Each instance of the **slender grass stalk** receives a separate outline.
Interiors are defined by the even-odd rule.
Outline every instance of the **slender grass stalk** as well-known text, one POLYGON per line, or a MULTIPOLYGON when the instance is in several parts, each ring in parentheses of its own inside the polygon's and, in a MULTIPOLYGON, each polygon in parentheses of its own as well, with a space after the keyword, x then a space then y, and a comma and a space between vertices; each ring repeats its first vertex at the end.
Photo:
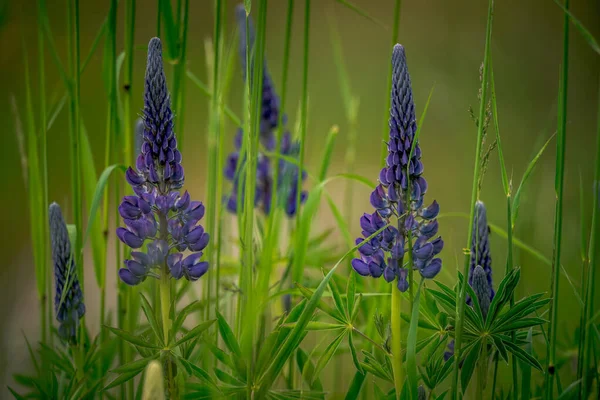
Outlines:
MULTIPOLYGON (((214 167, 218 164, 218 160, 220 137, 220 97, 219 90, 221 51, 222 18, 223 4, 222 0, 215 0, 214 4, 215 10, 215 18, 213 34, 213 46, 214 56, 212 76, 212 93, 210 109, 208 144, 209 153, 207 169, 208 170, 207 193, 209 197, 207 200, 209 205, 207 212, 207 226, 208 232, 216 237, 218 228, 216 221, 217 211, 217 204, 221 204, 217 196, 217 183, 218 175, 222 171, 214 167)), ((205 280, 206 308, 206 320, 210 319, 211 315, 211 292, 213 277, 213 267, 208 272, 208 279, 205 280)), ((214 246, 210 246, 208 250, 208 259, 209 265, 213 266, 215 262, 215 257, 218 250, 214 246)), ((182 70, 181 79, 184 80, 184 71, 182 70)))
MULTIPOLYGON (((475 157, 475 162, 472 189, 470 213, 467 242, 466 248, 470 248, 472 241, 475 212, 475 205, 477 198, 479 177, 481 172, 481 165, 480 161, 484 126, 482 122, 485 116, 488 87, 488 81, 489 59, 492 31, 494 0, 489 0, 488 7, 485 47, 484 53, 483 72, 479 113, 479 119, 475 157)), ((457 312, 455 338, 455 359, 451 390, 451 399, 456 400, 458 397, 458 384, 460 369, 460 362, 462 354, 462 340, 466 299, 466 287, 468 280, 470 261, 470 252, 465 252, 463 273, 464 279, 457 296, 457 312)))
MULTIPOLYGON (((492 108, 498 153, 500 163, 503 188, 506 196, 507 218, 507 259, 505 269, 505 275, 508 275, 511 269, 514 268, 513 253, 513 240, 514 226, 516 219, 513 219, 512 206, 513 201, 512 196, 512 185, 507 173, 500 134, 499 127, 499 122, 497 108, 497 102, 493 69, 493 63, 490 56, 491 91, 492 101, 492 108)), ((512 387, 513 398, 518 399, 518 376, 517 361, 513 353, 511 358, 513 382, 512 387)), ((514 304, 514 292, 510 300, 511 308, 514 304)), ((499 361, 497 357, 495 362, 496 368, 499 361)), ((515 338, 515 334, 513 331, 512 335, 513 341, 515 338)))
POLYGON ((588 265, 587 288, 584 298, 584 322, 580 328, 584 333, 583 352, 579 353, 578 357, 583 359, 582 373, 581 377, 582 381, 580 393, 580 398, 585 399, 588 395, 587 391, 590 379, 588 372, 591 362, 592 357, 595 353, 593 343, 593 333, 594 323, 593 319, 594 311, 594 288, 596 280, 596 268, 600 222, 600 216, 598 210, 600 206, 599 192, 600 180, 600 87, 599 89, 598 112, 595 165, 593 187, 593 205, 590 240, 588 250, 588 265))
MULTIPOLYGON (((391 104, 391 97, 387 95, 386 111, 384 123, 384 127, 382 133, 382 140, 380 161, 382 159, 381 166, 384 166, 388 150, 386 143, 388 141, 389 133, 389 111, 391 104)), ((395 0, 393 25, 390 43, 390 47, 393 47, 397 43, 399 31, 400 18, 401 0, 395 0)), ((390 62, 389 64, 387 85, 387 89, 386 93, 390 93, 392 88, 392 65, 390 62)))
POLYGON ((48 172, 47 149, 47 121, 46 98, 44 34, 40 7, 38 2, 38 61, 39 83, 40 142, 41 164, 43 192, 43 201, 44 207, 42 207, 43 213, 42 217, 44 222, 42 226, 44 231, 43 235, 44 243, 42 254, 42 259, 46 268, 44 268, 46 284, 45 292, 41 298, 41 307, 40 311, 41 321, 42 344, 47 341, 52 312, 51 292, 51 269, 48 263, 48 243, 49 231, 48 224, 44 221, 48 221, 47 208, 48 202, 48 172))
MULTIPOLYGON (((73 247, 80 281, 84 283, 84 276, 83 255, 81 249, 82 222, 83 220, 82 212, 81 189, 80 128, 80 49, 79 26, 79 0, 67 0, 67 26, 68 62, 73 84, 70 96, 70 117, 69 132, 71 152, 71 171, 72 207, 75 224, 77 228, 73 247)), ((78 342, 80 346, 79 351, 83 354, 84 350, 85 320, 85 316, 81 320, 78 342)), ((78 372, 78 379, 83 379, 83 371, 79 367, 78 372)))
MULTIPOLYGON (((310 22, 310 10, 311 0, 305 0, 304 31, 303 62, 302 83, 301 106, 300 133, 299 144, 300 144, 299 155, 299 169, 297 187, 300 188, 302 184, 302 171, 304 170, 305 146, 305 142, 307 129, 308 109, 308 79, 309 57, 310 22)), ((300 226, 301 216, 302 213, 298 212, 296 214, 296 229, 298 230, 300 226)), ((301 190, 297 190, 297 210, 300 210, 301 198, 301 190)), ((292 278, 297 279, 302 278, 296 275, 292 278)))
MULTIPOLYGON (((556 340, 558 324, 558 301, 562 244, 562 228, 563 200, 565 157, 568 85, 569 47, 569 18, 566 12, 564 16, 563 39, 563 61, 559 86, 559 96, 556 163, 555 184, 556 199, 554 229, 554 244, 552 264, 551 286, 552 300, 550 304, 550 318, 548 330, 549 341, 547 351, 547 373, 545 377, 545 398, 549 399, 553 398, 554 388, 556 353, 556 340)), ((569 10, 569 0, 565 0, 565 9, 569 10)))
MULTIPOLYGON (((393 372, 394 384, 397 400, 401 398, 402 389, 404 381, 404 375, 401 342, 401 335, 403 322, 401 317, 402 303, 402 295, 395 284, 391 285, 391 336, 392 368, 393 372)), ((399 263, 400 264, 404 263, 401 259, 399 263)))
POLYGON ((131 110, 131 100, 133 73, 134 55, 135 20, 136 10, 136 0, 126 0, 125 9, 125 31, 124 29, 125 51, 123 85, 124 90, 123 101, 123 114, 124 136, 124 156, 123 160, 126 162, 133 159, 134 155, 133 148, 133 124, 131 110))
POLYGON ((181 32, 179 33, 180 41, 180 53, 173 67, 174 75, 172 97, 173 95, 173 107, 178 120, 178 135, 179 141, 182 147, 184 136, 185 87, 184 82, 186 74, 187 50, 188 27, 189 15, 189 0, 184 0, 184 4, 179 0, 177 6, 177 15, 178 13, 177 23, 180 24, 181 32))

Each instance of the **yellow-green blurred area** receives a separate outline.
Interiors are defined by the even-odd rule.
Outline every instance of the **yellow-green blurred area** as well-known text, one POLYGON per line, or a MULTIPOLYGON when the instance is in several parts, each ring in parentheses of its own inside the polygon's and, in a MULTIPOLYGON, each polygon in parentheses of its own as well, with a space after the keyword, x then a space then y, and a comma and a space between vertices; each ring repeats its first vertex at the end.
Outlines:
MULTIPOLYGON (((435 89, 420 137, 428 189, 425 204, 436 198, 443 213, 469 213, 475 148, 476 128, 467 109, 478 109, 479 70, 483 57, 487 1, 455 1, 402 1, 399 41, 406 48, 418 118, 433 85, 435 89)), ((353 94, 360 100, 357 125, 358 141, 354 172, 376 181, 381 163, 380 150, 387 121, 387 76, 392 48, 391 39, 393 0, 356 0, 352 2, 382 24, 377 24, 333 0, 319 0, 312 3, 310 36, 308 133, 305 144, 308 170, 316 174, 321 161, 327 132, 334 123, 340 127, 330 174, 344 173, 348 126, 331 41, 332 23, 338 31, 353 94)), ((23 51, 27 51, 31 67, 34 108, 38 117, 37 21, 35 0, 0 1, 0 119, 3 125, 0 167, 3 176, 1 206, 3 264, 0 268, 0 290, 2 294, 0 368, 5 381, 28 357, 21 330, 33 341, 37 340, 38 315, 28 220, 28 203, 17 134, 26 121, 23 51)), ((529 162, 556 129, 558 82, 562 50, 563 11, 551 0, 496 1, 492 43, 492 54, 500 130, 508 172, 516 189, 529 162)), ((588 235, 594 186, 592 169, 597 127, 600 57, 571 25, 562 263, 578 292, 580 285, 582 232, 588 235)), ((518 239, 551 260, 555 198, 554 184, 555 144, 553 139, 524 188, 515 233, 518 239)), ((184 136, 183 163, 186 173, 186 187, 195 199, 204 199, 208 166, 207 141, 209 99, 187 79, 184 124, 175 119, 176 133, 184 136)), ((97 171, 103 170, 108 98, 102 81, 103 39, 81 79, 81 113, 93 150, 97 171)), ((71 209, 67 107, 48 133, 49 199, 61 203, 68 217, 71 209)), ((205 83, 209 82, 205 55, 213 30, 213 1, 192 0, 189 9, 188 68, 205 83)), ((156 1, 138 1, 136 10, 133 109, 141 110, 146 44, 156 33, 156 1)), ((267 18, 266 59, 276 87, 280 91, 287 1, 270 0, 267 18)), ((288 124, 294 127, 301 91, 304 2, 295 1, 287 106, 288 124)), ((453 283, 467 243, 467 218, 443 217, 439 222, 444 242, 442 279, 453 283)), ((506 203, 496 151, 492 152, 480 199, 487 204, 489 222, 506 230, 506 203)), ((549 291, 551 266, 516 246, 515 262, 523 268, 517 296, 549 291)), ((560 355, 571 349, 580 311, 574 290, 563 274, 560 283, 559 321, 560 355)), ((81 49, 84 58, 108 12, 109 1, 80 1, 81 49)), ((66 1, 47 0, 55 46, 67 66, 66 1)), ((571 10, 597 39, 600 35, 600 3, 588 0, 572 0, 571 10)), ((45 52, 47 101, 52 105, 65 91, 49 52, 45 52)), ((505 273, 506 241, 500 234, 491 235, 495 285, 505 273)), ((359 235, 358 218, 370 209, 368 187, 356 183, 352 197, 354 202, 353 235, 359 235)), ((236 61, 226 102, 238 115, 242 115, 242 74, 236 61)), ((227 1, 226 51, 235 51, 234 1, 227 1)), ((89 315, 97 315, 96 284, 90 271, 85 284, 89 315)), ((325 203, 315 228, 318 232, 337 226, 325 203)), ((342 205, 345 181, 339 179, 326 186, 335 201, 342 205)), ((123 50, 123 7, 119 7, 117 51, 123 50)), ((234 125, 228 121, 223 133, 228 136, 226 152, 233 148, 234 125)), ((108 283, 114 286, 116 266, 109 260, 108 283)), ((341 234, 334 229, 331 240, 345 247, 341 234)), ((493 142, 494 130, 490 126, 485 149, 493 142)), ((167 80, 173 72, 167 65, 167 80)))

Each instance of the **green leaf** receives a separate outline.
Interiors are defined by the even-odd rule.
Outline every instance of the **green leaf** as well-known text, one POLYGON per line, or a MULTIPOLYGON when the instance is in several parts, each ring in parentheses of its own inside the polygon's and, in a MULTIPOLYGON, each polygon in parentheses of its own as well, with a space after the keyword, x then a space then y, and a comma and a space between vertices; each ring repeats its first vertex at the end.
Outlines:
POLYGON ((498 288, 498 290, 491 303, 488 312, 487 321, 493 321, 497 316, 503 306, 507 304, 519 281, 520 277, 520 268, 514 268, 509 272, 501 282, 498 288))
POLYGON ((464 360, 461 372, 461 384, 462 392, 465 393, 474 370, 477 360, 478 360, 481 347, 481 341, 477 339, 477 342, 472 346, 470 350, 467 354, 464 360))
POLYGON ((158 340, 161 345, 164 345, 163 333, 159 326, 155 313, 152 307, 144 295, 140 292, 141 302, 141 306, 144 313, 149 324, 158 340))
POLYGON ((184 322, 187 317, 193 310, 199 306, 199 302, 197 301, 193 301, 181 310, 178 314, 173 325, 173 332, 177 333, 181 328, 184 322))
POLYGON ((201 381, 210 385, 212 389, 218 390, 217 384, 213 379, 206 371, 192 363, 183 358, 172 353, 175 355, 175 359, 193 376, 201 380, 201 381))
POLYGON ((226 320, 224 318, 221 313, 217 311, 217 321, 220 335, 228 349, 233 353, 233 360, 236 366, 236 370, 240 376, 246 376, 246 365, 243 359, 240 347, 238 342, 226 320))
MULTIPOLYGON (((332 330, 345 329, 346 327, 345 325, 341 324, 321 322, 319 321, 310 321, 305 328, 305 330, 310 331, 321 331, 332 330)), ((298 324, 295 322, 287 324, 283 324, 283 327, 288 328, 293 328, 298 324)))
POLYGON ((524 329, 529 328, 547 323, 548 321, 541 318, 523 318, 509 323, 500 326, 495 329, 494 328, 494 332, 501 333, 514 331, 520 329, 524 329))
POLYGON ((494 344, 498 351, 500 356, 504 361, 508 363, 508 355, 506 347, 504 345, 503 341, 501 337, 496 335, 492 335, 491 337, 494 343, 494 344))
MULTIPOLYGON (((438 331, 439 329, 438 327, 430 323, 422 318, 421 318, 419 319, 418 320, 418 327, 425 329, 438 331)), ((411 318, 408 314, 404 313, 401 313, 401 317, 405 322, 410 323, 411 323, 411 318)))
POLYGON ((111 372, 119 374, 134 372, 139 372, 144 369, 149 362, 157 358, 158 358, 159 354, 157 352, 155 355, 150 357, 144 358, 127 363, 120 366, 112 370, 111 372))
POLYGON ((348 336, 348 343, 350 350, 353 362, 356 368, 360 374, 364 374, 364 372, 360 364, 356 350, 356 349, 353 342, 353 330, 350 330, 348 336))
POLYGON ((7 386, 8 390, 9 390, 16 400, 25 400, 25 397, 24 397, 20 395, 14 390, 9 386, 7 386))
POLYGON ((89 237, 91 229, 93 225, 100 202, 103 195, 104 190, 108 180, 112 172, 116 170, 124 173, 128 169, 124 166, 119 164, 113 164, 115 165, 108 166, 102 173, 96 185, 89 213, 88 221, 85 233, 82 240, 82 249, 84 248, 88 237, 89 237))
POLYGON ((509 351, 522 361, 532 366, 542 372, 542 365, 538 362, 536 358, 529 354, 519 347, 511 342, 510 339, 503 341, 508 350, 509 351))
POLYGON ((206 321, 200 324, 191 330, 185 335, 180 339, 174 343, 172 347, 176 348, 177 347, 197 337, 210 327, 217 319, 206 321))
MULTIPOLYGON (((334 278, 332 278, 329 282, 329 287, 334 303, 335 306, 340 315, 344 316, 348 314, 348 313, 344 306, 345 304, 342 302, 340 293, 334 278)), ((343 321, 347 323, 350 321, 343 321)))
POLYGON ((137 346, 144 348, 150 348, 159 349, 160 347, 149 343, 143 340, 137 336, 131 334, 123 330, 116 328, 107 326, 106 328, 114 334, 132 345, 137 346))
POLYGON ((564 390, 560 394, 557 400, 574 400, 579 399, 579 391, 581 383, 581 379, 580 379, 573 382, 564 390))
POLYGON ((103 390, 105 391, 117 386, 118 386, 129 381, 139 374, 143 369, 139 369, 141 370, 125 373, 120 375, 112 381, 106 386, 105 386, 103 390))
POLYGON ((409 159, 412 159, 412 157, 414 153, 415 146, 417 145, 420 134, 427 112, 433 93, 435 86, 434 84, 430 90, 427 101, 426 102, 422 113, 419 119, 418 125, 417 128, 410 151, 409 155, 409 159))
POLYGON ((244 386, 244 382, 241 381, 234 377, 230 374, 218 368, 215 368, 214 371, 217 378, 218 379, 222 382, 230 385, 237 386, 244 386))
MULTIPOLYGON (((527 363, 521 362, 520 365, 522 373, 521 392, 521 399, 529 399, 531 396, 531 366, 527 363)), ((532 339, 533 327, 528 330, 527 342, 528 342, 525 348, 526 353, 533 357, 532 339)))
POLYGON ((315 367, 310 358, 301 348, 298 348, 296 352, 296 362, 303 378, 309 386, 311 391, 318 391, 322 392, 323 390, 322 384, 320 378, 314 374, 315 367), (315 380, 311 379, 311 377, 315 377, 315 380))
MULTIPOLYGON (((343 316, 339 314, 339 313, 336 309, 332 307, 322 300, 319 300, 317 308, 342 323, 345 323, 343 316)), ((309 300, 313 296, 313 292, 309 289, 298 283, 296 285, 304 297, 309 300)))
POLYGON ((164 35, 167 45, 167 50, 168 58, 172 60, 177 59, 178 55, 177 49, 178 49, 177 43, 178 41, 178 27, 174 19, 171 1, 166 0, 164 1, 160 1, 161 9, 161 13, 163 18, 164 28, 164 35))
POLYGON ((348 333, 348 331, 343 331, 329 344, 321 356, 318 360, 316 364, 314 372, 310 380, 313 381, 319 376, 321 372, 329 362, 334 355, 337 349, 342 341, 348 333))
POLYGON ((354 376, 351 382, 345 397, 344 400, 357 400, 362 388, 363 383, 367 375, 358 371, 357 371, 354 376))

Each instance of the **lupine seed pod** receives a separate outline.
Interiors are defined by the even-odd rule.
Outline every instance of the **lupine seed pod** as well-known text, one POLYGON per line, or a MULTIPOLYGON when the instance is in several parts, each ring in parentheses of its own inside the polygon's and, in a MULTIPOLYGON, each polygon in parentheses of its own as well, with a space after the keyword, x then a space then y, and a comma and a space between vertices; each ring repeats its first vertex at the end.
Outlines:
POLYGON ((409 287, 408 270, 403 263, 405 252, 408 248, 406 241, 411 240, 413 265, 408 267, 418 270, 423 278, 432 279, 438 274, 442 266, 441 259, 436 257, 443 248, 443 240, 437 235, 439 206, 436 201, 427 207, 423 207, 423 199, 427 189, 427 183, 423 177, 423 165, 421 161, 421 151, 415 136, 417 128, 411 84, 404 47, 398 44, 393 48, 392 61, 393 70, 389 126, 390 132, 386 165, 381 171, 379 177, 379 184, 371 194, 370 201, 376 211, 371 214, 365 214, 359 219, 363 237, 357 239, 355 244, 362 244, 359 249, 360 257, 352 260, 352 266, 360 275, 378 278, 383 275, 386 281, 391 282, 397 279, 397 288, 404 293, 409 287), (389 224, 386 228, 372 239, 365 243, 365 239, 389 224))
POLYGON ((49 208, 49 220, 52 254, 53 259, 56 290, 55 295, 55 308, 56 318, 59 323, 59 333, 62 338, 72 344, 76 343, 79 321, 84 315, 86 310, 80 285, 78 280, 75 263, 71 253, 71 246, 67 228, 60 207, 57 203, 52 203, 49 208))
MULTIPOLYGON (((209 243, 209 235, 199 223, 204 215, 205 209, 201 202, 191 201, 188 191, 181 194, 177 191, 184 183, 184 172, 181 163, 182 158, 177 146, 174 130, 170 99, 163 67, 161 39, 152 38, 148 46, 148 56, 145 80, 143 120, 143 140, 136 163, 136 170, 130 167, 125 174, 136 195, 125 196, 118 209, 126 227, 117 228, 117 235, 122 242, 134 249, 140 249, 148 239, 147 252, 135 251, 131 253, 131 259, 125 260, 125 268, 119 269, 119 275, 122 281, 130 285, 137 285, 150 276, 157 278, 168 269, 172 278, 179 279, 183 277, 194 282, 207 272, 209 263, 200 261, 202 251, 209 243), (184 258, 182 252, 188 249, 193 253, 184 258), (178 253, 171 253, 171 249, 177 249, 178 253)), ((137 132, 141 128, 138 123, 137 132)))

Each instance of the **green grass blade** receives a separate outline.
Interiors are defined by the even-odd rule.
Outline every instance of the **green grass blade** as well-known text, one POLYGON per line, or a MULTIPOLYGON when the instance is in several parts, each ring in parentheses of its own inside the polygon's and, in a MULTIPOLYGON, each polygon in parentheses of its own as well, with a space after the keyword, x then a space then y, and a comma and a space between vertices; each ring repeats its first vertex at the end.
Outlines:
POLYGON ((349 1, 345 0, 335 0, 339 3, 361 16, 372 22, 385 30, 389 29, 385 24, 361 8, 357 6, 349 1))
POLYGON ((333 125, 330 130, 327 136, 325 147, 319 175, 319 181, 322 181, 326 178, 328 169, 330 165, 335 141, 339 132, 339 129, 337 125, 333 125))
POLYGON ((424 280, 421 278, 413 306, 407 341, 406 360, 406 365, 409 393, 412 399, 417 397, 417 388, 419 379, 418 374, 416 355, 417 349, 417 329, 419 317, 419 308, 421 291, 424 280))
POLYGON ((593 50, 600 55, 600 46, 597 41, 593 36, 577 18, 562 4, 558 0, 554 0, 556 4, 560 7, 573 24, 581 34, 586 41, 593 50))
POLYGON ((514 196, 512 210, 513 208, 512 222, 513 228, 514 228, 518 214, 521 199, 522 191, 527 181, 545 150, 555 136, 554 133, 544 144, 540 149, 533 159, 529 163, 514 196))
MULTIPOLYGON (((555 195, 556 193, 552 266, 550 291, 553 300, 550 304, 550 320, 548 328, 548 335, 549 341, 547 349, 545 383, 545 398, 549 400, 554 397, 554 385, 556 357, 556 341, 558 326, 558 315, 560 270, 562 250, 562 224, 565 160, 566 137, 569 57, 569 17, 565 14, 563 26, 563 54, 559 85, 559 102, 557 120, 557 133, 555 184, 555 195)), ((565 0, 565 10, 569 9, 569 0, 565 0)))
POLYGON ((94 219, 98 210, 103 193, 109 178, 111 174, 115 171, 122 171, 124 174, 127 168, 122 165, 116 164, 109 166, 103 171, 98 180, 95 188, 90 207, 88 221, 85 233, 83 236, 82 244, 82 248, 84 247, 87 240, 90 234, 94 219))

